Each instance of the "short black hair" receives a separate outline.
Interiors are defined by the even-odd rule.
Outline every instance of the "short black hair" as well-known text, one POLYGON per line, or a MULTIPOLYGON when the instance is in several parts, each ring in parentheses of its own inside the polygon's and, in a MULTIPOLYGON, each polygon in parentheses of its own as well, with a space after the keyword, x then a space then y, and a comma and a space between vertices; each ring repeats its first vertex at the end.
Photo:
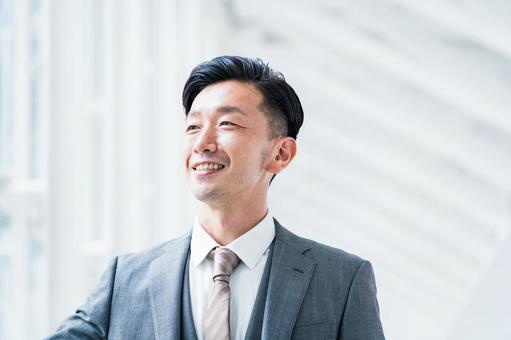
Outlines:
POLYGON ((251 58, 236 56, 220 56, 200 64, 193 69, 183 89, 182 102, 187 116, 195 98, 206 86, 229 80, 251 83, 259 90, 263 98, 260 109, 267 117, 272 137, 281 136, 288 136, 296 139, 304 118, 301 102, 293 89, 286 81, 282 73, 273 70, 269 65, 259 58, 251 58))

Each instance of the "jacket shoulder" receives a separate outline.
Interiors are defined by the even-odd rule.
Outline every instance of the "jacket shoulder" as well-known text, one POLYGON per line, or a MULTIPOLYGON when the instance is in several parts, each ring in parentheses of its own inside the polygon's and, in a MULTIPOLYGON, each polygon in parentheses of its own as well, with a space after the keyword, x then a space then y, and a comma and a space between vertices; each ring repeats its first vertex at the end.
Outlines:
POLYGON ((137 278, 144 278, 149 272, 151 263, 159 257, 167 253, 177 252, 181 252, 189 246, 190 238, 190 232, 178 238, 173 239, 139 252, 135 253, 122 254, 117 256, 116 281, 116 285, 127 285, 137 278))
POLYGON ((306 238, 299 236, 285 228, 276 221, 277 232, 288 242, 304 249, 304 254, 311 257, 313 259, 319 264, 329 268, 332 270, 338 269, 344 271, 355 273, 366 260, 356 255, 335 247, 331 246, 306 238))

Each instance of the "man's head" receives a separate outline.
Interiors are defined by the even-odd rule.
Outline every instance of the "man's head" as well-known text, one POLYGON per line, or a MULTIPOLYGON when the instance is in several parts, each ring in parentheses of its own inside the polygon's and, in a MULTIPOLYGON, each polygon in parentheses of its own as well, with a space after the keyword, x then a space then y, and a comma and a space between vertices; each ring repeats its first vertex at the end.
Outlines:
POLYGON ((192 72, 184 87, 183 96, 183 104, 186 116, 184 161, 186 172, 194 194, 200 201, 212 203, 219 200, 228 201, 241 199, 245 195, 249 197, 265 196, 271 178, 289 164, 296 152, 295 140, 303 120, 303 112, 299 99, 294 91, 286 82, 281 74, 274 71, 260 59, 224 56, 198 65, 192 72))
POLYGON ((222 81, 233 80, 253 84, 264 98, 260 104, 260 110, 266 115, 269 124, 271 137, 282 136, 288 136, 296 139, 304 117, 300 100, 294 90, 286 81, 282 74, 273 70, 259 58, 248 58, 236 56, 221 56, 200 64, 193 69, 184 87, 182 101, 187 116, 195 98, 205 87, 222 81))

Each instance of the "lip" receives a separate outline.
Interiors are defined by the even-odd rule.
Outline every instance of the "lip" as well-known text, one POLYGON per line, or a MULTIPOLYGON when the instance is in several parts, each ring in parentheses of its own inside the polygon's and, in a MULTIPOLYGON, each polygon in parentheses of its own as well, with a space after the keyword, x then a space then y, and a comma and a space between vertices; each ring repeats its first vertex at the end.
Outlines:
POLYGON ((220 173, 222 171, 220 170, 213 170, 206 169, 202 170, 193 170, 193 175, 197 177, 198 178, 209 178, 209 176, 214 176, 220 173))

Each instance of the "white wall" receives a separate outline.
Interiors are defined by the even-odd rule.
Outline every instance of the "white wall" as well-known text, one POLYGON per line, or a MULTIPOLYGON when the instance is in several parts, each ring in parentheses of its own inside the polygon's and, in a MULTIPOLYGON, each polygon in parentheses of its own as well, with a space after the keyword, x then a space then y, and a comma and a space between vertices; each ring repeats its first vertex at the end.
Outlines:
POLYGON ((511 295, 509 292, 511 285, 511 242, 508 241, 498 252, 495 262, 481 275, 480 282, 474 291, 472 296, 462 312, 458 321, 454 324, 451 332, 447 339, 450 340, 478 340, 482 339, 495 340, 502 340, 511 339, 511 295))

